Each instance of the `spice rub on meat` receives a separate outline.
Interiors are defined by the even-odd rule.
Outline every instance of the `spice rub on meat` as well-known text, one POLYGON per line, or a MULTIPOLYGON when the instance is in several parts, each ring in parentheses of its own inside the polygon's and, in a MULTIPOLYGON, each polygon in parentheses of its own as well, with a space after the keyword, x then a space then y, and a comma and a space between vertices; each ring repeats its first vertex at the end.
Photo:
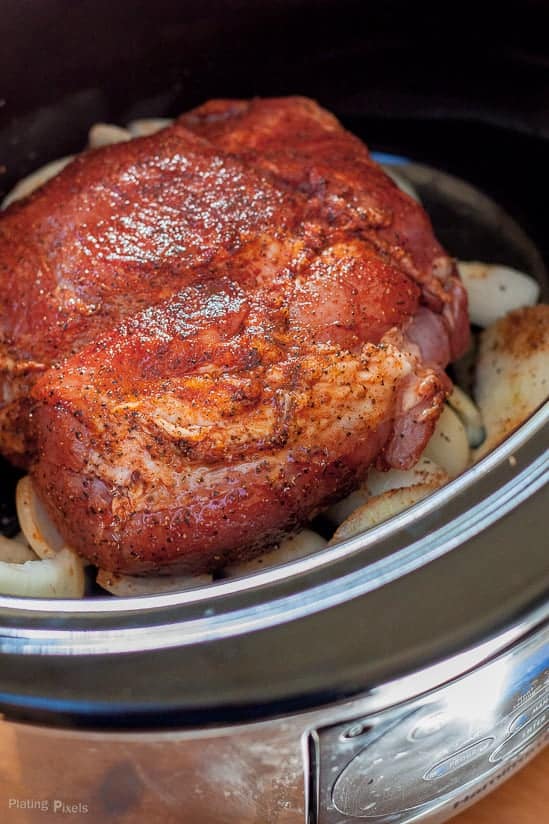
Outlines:
POLYGON ((69 545, 103 568, 129 573, 209 570, 260 551, 359 484, 370 465, 407 467, 417 459, 433 429, 449 385, 442 368, 466 347, 468 328, 465 294, 452 261, 436 241, 424 211, 394 185, 371 159, 365 146, 310 100, 287 98, 275 100, 209 102, 153 136, 84 153, 41 189, 0 216, 1 348, 3 402, 0 412, 0 447, 9 458, 28 467, 38 492, 69 545))

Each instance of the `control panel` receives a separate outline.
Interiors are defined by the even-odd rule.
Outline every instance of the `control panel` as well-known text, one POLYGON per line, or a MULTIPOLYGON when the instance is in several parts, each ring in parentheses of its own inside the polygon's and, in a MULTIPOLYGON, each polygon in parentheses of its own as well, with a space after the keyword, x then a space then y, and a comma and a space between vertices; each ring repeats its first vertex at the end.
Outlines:
POLYGON ((374 716, 367 716, 316 730, 309 738, 311 770, 310 824, 351 824, 357 821, 398 824, 426 821, 443 821, 458 808, 483 794, 518 767, 527 756, 549 739, 549 628, 545 628, 491 662, 431 694, 374 716))

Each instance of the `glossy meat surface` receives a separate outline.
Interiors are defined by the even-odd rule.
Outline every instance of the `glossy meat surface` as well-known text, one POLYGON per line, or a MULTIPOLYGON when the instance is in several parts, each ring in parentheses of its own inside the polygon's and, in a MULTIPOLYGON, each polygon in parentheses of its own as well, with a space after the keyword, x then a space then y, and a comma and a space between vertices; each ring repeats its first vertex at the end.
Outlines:
POLYGON ((290 192, 304 192, 329 223, 366 238, 386 258, 421 285, 423 303, 443 318, 452 359, 458 357, 467 347, 469 336, 466 294, 453 261, 436 240, 427 214, 417 203, 389 182, 384 172, 371 158, 367 148, 358 138, 342 128, 334 116, 309 99, 294 97, 282 99, 213 100, 182 116, 180 122, 232 155, 271 175, 290 192))
POLYGON ((285 303, 260 290, 248 296, 232 282, 224 279, 189 287, 164 303, 144 312, 48 374, 35 388, 37 425, 41 434, 40 456, 34 475, 46 498, 54 504, 67 538, 99 566, 134 572, 177 567, 197 571, 236 559, 276 540, 357 483, 376 456, 393 441, 400 449, 402 434, 394 422, 401 417, 410 426, 402 462, 407 463, 436 419, 444 393, 444 382, 393 343, 362 345, 356 354, 331 343, 317 342, 290 320, 285 303))
POLYGON ((449 384, 441 370, 465 345, 468 327, 462 289, 451 262, 435 240, 425 214, 372 163, 364 146, 312 102, 292 98, 251 103, 212 102, 156 135, 84 154, 41 190, 0 217, 3 366, 2 450, 17 461, 29 464, 39 492, 69 543, 101 567, 121 572, 204 571, 257 552, 357 485, 374 459, 381 466, 408 466, 417 459, 438 417, 449 384))
POLYGON ((283 263, 299 251, 302 211, 291 196, 282 192, 234 160, 226 157, 182 127, 175 126, 158 135, 82 154, 59 175, 27 200, 11 207, 0 217, 0 365, 2 369, 4 405, 0 417, 0 442, 4 452, 24 463, 27 446, 25 439, 28 390, 38 375, 76 351, 124 317, 169 296, 178 288, 230 259, 234 279, 254 277, 247 263, 239 268, 238 259, 244 253, 254 260, 268 245, 283 263))

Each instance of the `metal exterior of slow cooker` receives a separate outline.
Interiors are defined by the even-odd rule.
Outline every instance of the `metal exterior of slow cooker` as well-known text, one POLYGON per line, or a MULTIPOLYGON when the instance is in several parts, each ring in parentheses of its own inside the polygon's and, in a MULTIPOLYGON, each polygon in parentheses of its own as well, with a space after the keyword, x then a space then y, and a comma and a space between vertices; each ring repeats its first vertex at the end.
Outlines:
MULTIPOLYGON (((86 804, 72 820, 145 822, 190 820, 208 824, 294 824, 308 814, 310 824, 339 824, 378 815, 377 821, 442 820, 507 775, 533 752, 547 730, 549 564, 545 526, 548 405, 474 470, 391 524, 286 570, 265 573, 237 588, 223 583, 208 592, 99 607, 89 604, 20 603, 0 598, 0 685, 0 740, 12 742, 26 771, 12 783, 15 801, 40 792, 45 800, 86 804), (384 784, 373 762, 404 752, 399 735, 422 757, 408 762, 412 782, 384 784), (501 689, 489 712, 471 729, 471 690, 483 680, 501 689), (436 738, 448 722, 455 725, 442 750, 436 738), (43 766, 53 746, 61 755, 51 772, 43 766)), ((495 19, 477 7, 449 21, 447 9, 433 3, 421 16, 408 3, 372 4, 315 2, 184 4, 163 0, 138 4, 41 0, 29 16, 20 3, 3 0, 4 39, 0 59, 0 150, 9 162, 2 189, 44 161, 76 148, 91 121, 177 112, 210 96, 299 93, 314 95, 380 148, 404 151, 477 180, 508 207, 547 254, 542 198, 512 162, 524 150, 523 164, 532 172, 547 150, 549 111, 538 104, 549 88, 543 40, 547 10, 542 2, 510 3, 495 19), (496 160, 484 150, 491 145, 509 177, 498 182, 496 160), (465 62, 462 38, 472 41, 465 62), (474 161, 475 139, 483 155, 474 161)), ((42 821, 44 814, 10 806, 6 796, 7 821, 42 821)))
POLYGON ((195 820, 205 824, 260 824, 324 824, 442 822, 478 799, 515 771, 547 741, 549 730, 549 604, 545 604, 498 636, 449 660, 373 690, 355 700, 253 724, 150 732, 95 732, 54 729, 0 721, 0 748, 13 764, 0 789, 0 804, 8 810, 8 820, 34 824, 45 819, 44 813, 55 815, 70 813, 74 820, 136 824, 159 820, 169 824, 195 820))

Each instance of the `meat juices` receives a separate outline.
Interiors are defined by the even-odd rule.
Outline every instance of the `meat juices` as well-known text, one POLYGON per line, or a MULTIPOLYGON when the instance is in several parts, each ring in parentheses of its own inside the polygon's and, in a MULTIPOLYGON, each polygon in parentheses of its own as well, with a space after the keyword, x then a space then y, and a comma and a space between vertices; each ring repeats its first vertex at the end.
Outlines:
POLYGON ((0 218, 0 256, 3 407, 0 443, 4 454, 29 469, 39 494, 69 545, 103 568, 124 573, 201 572, 252 556, 361 483, 369 465, 407 467, 416 461, 433 429, 450 384, 442 369, 468 345, 466 296, 453 263, 436 241, 426 214, 372 162, 365 146, 311 100, 291 98, 275 100, 211 101, 157 134, 85 153, 30 198, 9 208, 0 218))

